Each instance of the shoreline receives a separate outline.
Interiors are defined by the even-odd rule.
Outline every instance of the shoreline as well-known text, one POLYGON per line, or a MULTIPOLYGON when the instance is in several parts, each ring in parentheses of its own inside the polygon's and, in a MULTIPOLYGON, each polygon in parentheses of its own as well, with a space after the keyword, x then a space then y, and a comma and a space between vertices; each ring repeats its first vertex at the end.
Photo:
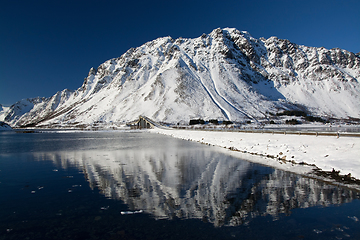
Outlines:
POLYGON ((314 135, 276 134, 257 132, 230 132, 194 130, 162 129, 157 128, 148 130, 150 132, 166 135, 185 140, 193 141, 212 146, 216 146, 239 158, 260 164, 303 175, 320 179, 332 183, 350 185, 355 185, 358 190, 360 189, 360 138, 351 136, 341 137, 334 135, 314 135))
POLYGON ((19 129, 5 132, 30 133, 52 132, 57 133, 111 131, 138 132, 143 131, 171 136, 177 138, 217 147, 219 150, 238 158, 266 166, 271 167, 327 182, 336 185, 340 185, 360 191, 360 137, 356 134, 349 134, 340 133, 340 135, 335 133, 316 134, 307 132, 298 133, 293 131, 284 133, 283 131, 273 133, 272 131, 260 130, 228 131, 224 130, 204 129, 178 129, 163 127, 164 128, 142 129, 101 129, 94 130, 66 129, 19 129))

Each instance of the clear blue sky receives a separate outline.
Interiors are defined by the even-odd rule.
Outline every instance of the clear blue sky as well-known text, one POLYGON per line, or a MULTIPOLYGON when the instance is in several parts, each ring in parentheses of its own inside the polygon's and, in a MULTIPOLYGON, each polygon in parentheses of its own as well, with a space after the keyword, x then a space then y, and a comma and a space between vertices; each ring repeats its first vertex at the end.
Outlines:
POLYGON ((48 97, 65 88, 74 89, 80 87, 90 68, 97 67, 106 60, 120 56, 131 47, 137 47, 156 38, 165 36, 191 38, 197 37, 204 33, 209 33, 217 27, 231 27, 247 31, 255 38, 276 36, 302 45, 331 48, 339 47, 356 53, 360 51, 360 0, 245 0, 214 0, 199 1, 195 0, 138 1, 82 0, 49 0, 43 1, 31 0, 0 0, 0 104, 9 105, 24 98, 48 97))

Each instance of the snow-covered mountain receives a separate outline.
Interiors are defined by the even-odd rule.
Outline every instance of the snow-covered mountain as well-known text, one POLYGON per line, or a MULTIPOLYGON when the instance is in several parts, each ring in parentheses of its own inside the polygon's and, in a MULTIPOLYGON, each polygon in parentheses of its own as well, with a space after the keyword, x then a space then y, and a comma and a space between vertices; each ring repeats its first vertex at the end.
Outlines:
POLYGON ((1 103, 0 106, 0 121, 4 121, 5 116, 6 116, 9 109, 9 107, 4 107, 1 103))
POLYGON ((64 90, 49 98, 39 98, 22 100, 10 107, 4 120, 12 126, 45 126, 49 127, 64 126, 82 126, 99 122, 124 122, 134 120, 141 114, 158 121, 175 123, 196 118, 238 121, 265 119, 278 112, 292 109, 305 111, 314 116, 341 118, 360 118, 360 57, 346 50, 309 47, 299 45, 275 37, 255 39, 249 33, 230 28, 218 29, 194 39, 163 37, 147 43, 135 49, 130 49, 120 57, 106 61, 96 69, 91 68, 81 87, 74 91, 64 90))
POLYGON ((7 124, 1 121, 0 122, 0 131, 4 131, 11 130, 13 129, 7 124))

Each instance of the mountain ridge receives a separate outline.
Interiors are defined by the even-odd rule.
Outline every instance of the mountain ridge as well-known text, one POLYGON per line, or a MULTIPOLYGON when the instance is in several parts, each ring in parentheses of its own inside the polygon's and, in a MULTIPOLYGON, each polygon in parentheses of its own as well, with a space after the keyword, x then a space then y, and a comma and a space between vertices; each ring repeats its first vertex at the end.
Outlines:
POLYGON ((9 108, 4 120, 13 127, 29 126, 48 127, 91 125, 96 122, 123 122, 130 121, 141 115, 145 115, 155 120, 169 123, 186 122, 194 118, 215 119, 237 121, 268 119, 279 111, 290 110, 301 110, 315 116, 344 119, 349 118, 360 118, 360 88, 358 79, 360 79, 360 57, 345 50, 308 47, 275 37, 255 39, 248 32, 230 28, 218 29, 194 39, 182 38, 161 37, 135 48, 131 48, 121 56, 104 62, 97 69, 91 68, 81 87, 74 91, 66 89, 49 98, 37 98, 19 101, 9 108))

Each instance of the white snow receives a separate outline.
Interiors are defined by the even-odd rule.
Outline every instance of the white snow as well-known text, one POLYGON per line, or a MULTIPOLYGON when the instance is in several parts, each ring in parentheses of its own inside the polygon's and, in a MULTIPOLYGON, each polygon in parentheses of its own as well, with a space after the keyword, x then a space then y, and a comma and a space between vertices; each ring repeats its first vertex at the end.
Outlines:
POLYGON ((334 169, 342 175, 351 173, 351 176, 360 179, 360 137, 354 137, 319 136, 313 135, 288 135, 264 133, 225 132, 217 131, 182 130, 152 129, 149 131, 179 138, 217 146, 225 148, 231 148, 247 153, 240 155, 248 160, 294 172, 304 174, 304 168, 295 167, 289 160, 298 163, 302 163, 312 164, 324 171, 331 171, 334 169), (277 158, 261 157, 254 158, 252 154, 264 156, 270 155, 277 158), (280 158, 288 161, 278 161, 279 157, 280 158))
POLYGON ((6 117, 7 113, 8 112, 10 107, 8 107, 2 106, 0 103, 0 121, 4 121, 5 117, 6 117))

